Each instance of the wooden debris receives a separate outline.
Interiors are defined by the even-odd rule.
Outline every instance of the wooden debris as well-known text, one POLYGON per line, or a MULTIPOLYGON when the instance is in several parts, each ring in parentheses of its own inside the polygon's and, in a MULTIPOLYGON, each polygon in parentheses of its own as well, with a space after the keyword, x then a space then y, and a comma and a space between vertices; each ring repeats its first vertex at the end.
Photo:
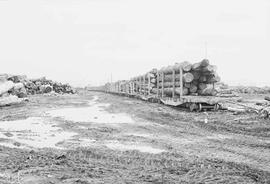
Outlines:
POLYGON ((22 75, 15 75, 1 74, 0 77, 0 105, 2 106, 9 105, 22 102, 21 98, 24 98, 28 96, 26 95, 33 94, 40 94, 49 93, 53 91, 57 92, 58 93, 75 93, 75 90, 70 86, 71 85, 58 83, 51 80, 48 80, 44 77, 36 79, 28 79, 26 76, 22 75))
POLYGON ((15 86, 13 82, 11 81, 6 81, 1 83, 0 84, 0 96, 4 93, 8 92, 10 90, 15 86))
POLYGON ((0 97, 0 105, 1 107, 4 106, 12 105, 21 103, 21 102, 25 100, 22 98, 18 98, 17 96, 13 95, 7 95, 9 96, 0 97))
POLYGON ((270 101, 270 97, 269 96, 265 96, 265 98, 264 99, 268 101, 270 101))

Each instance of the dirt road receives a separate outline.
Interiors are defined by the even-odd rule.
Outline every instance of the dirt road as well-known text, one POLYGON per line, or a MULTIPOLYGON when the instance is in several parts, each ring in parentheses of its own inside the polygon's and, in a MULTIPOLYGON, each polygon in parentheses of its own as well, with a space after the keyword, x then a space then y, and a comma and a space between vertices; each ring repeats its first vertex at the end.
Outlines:
POLYGON ((28 103, 17 106, 1 108, 0 115, 0 183, 150 183, 270 183, 270 121, 261 119, 251 114, 237 115, 227 112, 191 113, 182 109, 172 108, 159 104, 146 102, 135 99, 102 93, 81 91, 79 95, 55 96, 33 96, 28 103))

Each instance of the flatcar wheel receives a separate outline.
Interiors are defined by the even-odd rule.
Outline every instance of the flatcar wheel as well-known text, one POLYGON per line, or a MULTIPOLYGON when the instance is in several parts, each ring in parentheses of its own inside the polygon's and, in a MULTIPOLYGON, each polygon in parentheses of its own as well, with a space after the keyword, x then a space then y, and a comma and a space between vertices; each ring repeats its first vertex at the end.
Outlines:
POLYGON ((199 106, 198 111, 201 112, 202 110, 202 104, 201 103, 197 106, 199 106))
POLYGON ((214 111, 218 111, 220 107, 219 104, 215 104, 214 109, 214 111))
POLYGON ((189 108, 191 112, 198 109, 198 108, 197 104, 193 103, 189 103, 189 108))

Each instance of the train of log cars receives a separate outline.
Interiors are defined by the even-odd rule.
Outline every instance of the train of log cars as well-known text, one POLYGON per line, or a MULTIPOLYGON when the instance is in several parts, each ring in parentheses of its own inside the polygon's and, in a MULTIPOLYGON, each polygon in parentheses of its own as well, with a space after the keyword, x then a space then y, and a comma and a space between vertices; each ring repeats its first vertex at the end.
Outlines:
POLYGON ((135 77, 129 80, 123 80, 115 82, 106 83, 103 89, 105 92, 139 98, 145 100, 159 102, 173 106, 182 106, 188 108, 192 111, 196 110, 198 111, 210 109, 213 110, 218 110, 219 106, 219 99, 217 96, 217 91, 215 88, 215 83, 219 82, 220 78, 216 72, 216 66, 210 65, 209 60, 205 59, 200 62, 192 64, 188 62, 175 63, 174 65, 161 68, 160 70, 154 69, 143 75, 135 77))

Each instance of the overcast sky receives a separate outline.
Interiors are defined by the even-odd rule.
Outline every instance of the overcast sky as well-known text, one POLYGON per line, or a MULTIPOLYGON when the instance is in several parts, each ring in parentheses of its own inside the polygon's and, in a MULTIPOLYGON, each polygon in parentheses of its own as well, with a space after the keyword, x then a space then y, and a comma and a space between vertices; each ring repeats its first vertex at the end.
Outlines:
POLYGON ((51 79, 57 80, 79 86, 88 84, 97 85, 109 81, 112 73, 113 80, 126 79, 145 73, 153 68, 157 68, 183 61, 197 62, 207 57, 211 63, 218 66, 218 72, 224 82, 231 84, 270 85, 270 0, 123 0, 35 0, 31 1, 23 0, 0 0, 0 73, 26 74, 30 77, 46 76, 51 79))

